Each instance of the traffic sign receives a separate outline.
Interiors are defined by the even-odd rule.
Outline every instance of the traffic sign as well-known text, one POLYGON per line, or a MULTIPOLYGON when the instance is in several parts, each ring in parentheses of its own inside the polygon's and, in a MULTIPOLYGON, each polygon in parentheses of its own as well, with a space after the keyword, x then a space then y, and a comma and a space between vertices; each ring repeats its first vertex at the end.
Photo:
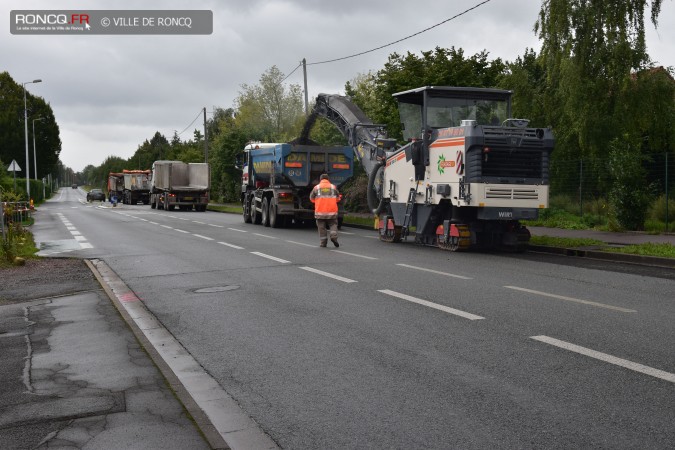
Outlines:
POLYGON ((18 171, 22 171, 22 170, 16 161, 17 160, 12 160, 12 161, 7 170, 8 171, 16 172, 18 171))

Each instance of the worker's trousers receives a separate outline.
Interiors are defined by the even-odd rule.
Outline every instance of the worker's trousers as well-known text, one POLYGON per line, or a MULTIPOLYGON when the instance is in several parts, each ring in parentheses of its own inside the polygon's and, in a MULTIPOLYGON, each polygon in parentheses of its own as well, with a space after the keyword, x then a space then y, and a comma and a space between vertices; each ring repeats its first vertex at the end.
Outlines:
POLYGON ((319 233, 320 241, 323 244, 327 243, 328 237, 332 240, 336 240, 338 237, 338 222, 337 218, 325 219, 318 219, 317 217, 316 222, 319 233))

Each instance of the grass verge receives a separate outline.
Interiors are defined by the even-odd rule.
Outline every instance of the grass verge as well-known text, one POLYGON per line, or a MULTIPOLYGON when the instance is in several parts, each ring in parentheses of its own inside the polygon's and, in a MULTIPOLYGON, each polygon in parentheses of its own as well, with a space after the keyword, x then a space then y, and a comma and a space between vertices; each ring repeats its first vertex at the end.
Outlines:
POLYGON ((574 238, 565 238, 545 236, 532 236, 529 244, 552 247, 565 248, 592 247, 597 247, 593 250, 601 251, 619 253, 666 258, 675 258, 675 246, 667 243, 649 243, 630 245, 619 247, 608 246, 606 243, 594 239, 574 238))

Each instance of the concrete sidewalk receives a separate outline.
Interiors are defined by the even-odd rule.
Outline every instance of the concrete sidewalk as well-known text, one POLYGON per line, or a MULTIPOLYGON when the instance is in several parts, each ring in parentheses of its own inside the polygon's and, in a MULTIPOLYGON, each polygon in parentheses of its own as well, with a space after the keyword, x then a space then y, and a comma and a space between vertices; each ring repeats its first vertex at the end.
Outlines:
POLYGON ((0 291, 0 410, 0 449, 48 449, 57 448, 80 449, 277 449, 276 445, 160 323, 118 276, 103 261, 49 258, 28 261, 25 267, 4 270, 0 291))

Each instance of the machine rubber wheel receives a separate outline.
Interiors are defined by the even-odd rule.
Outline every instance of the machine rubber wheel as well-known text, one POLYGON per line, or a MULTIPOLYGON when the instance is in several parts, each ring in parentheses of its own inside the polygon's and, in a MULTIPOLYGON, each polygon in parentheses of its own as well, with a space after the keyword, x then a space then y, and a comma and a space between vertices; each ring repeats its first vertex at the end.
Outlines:
POLYGON ((261 221, 263 226, 268 227, 270 226, 269 213, 269 202, 268 198, 264 198, 262 204, 262 217, 261 221))
POLYGON ((279 228, 283 226, 284 220, 284 216, 279 216, 277 213, 277 205, 275 200, 272 200, 269 205, 269 211, 268 215, 269 217, 269 226, 272 228, 279 228))
POLYGON ((255 224, 260 224, 262 219, 260 213, 256 210, 255 205, 255 198, 251 198, 251 215, 252 223, 255 224))
POLYGON ((244 223, 250 223, 252 222, 251 211, 251 206, 249 201, 245 199, 243 206, 242 211, 243 209, 243 215, 244 223), (246 211, 248 206, 248 215, 246 211))

